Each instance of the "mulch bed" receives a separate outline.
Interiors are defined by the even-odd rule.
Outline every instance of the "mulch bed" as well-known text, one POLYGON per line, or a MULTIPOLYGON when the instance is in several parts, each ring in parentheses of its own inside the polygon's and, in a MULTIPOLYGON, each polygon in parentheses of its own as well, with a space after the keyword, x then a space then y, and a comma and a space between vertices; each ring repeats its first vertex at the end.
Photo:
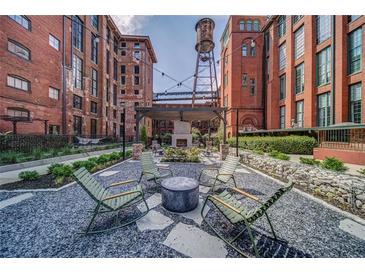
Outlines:
POLYGON ((41 175, 40 179, 39 179, 35 181, 27 181, 23 180, 23 181, 14 182, 2 185, 0 185, 0 190, 4 190, 29 189, 41 189, 54 188, 58 188, 68 184, 74 181, 74 179, 70 178, 65 178, 63 182, 61 183, 56 184, 51 174, 47 174, 45 175, 41 175))

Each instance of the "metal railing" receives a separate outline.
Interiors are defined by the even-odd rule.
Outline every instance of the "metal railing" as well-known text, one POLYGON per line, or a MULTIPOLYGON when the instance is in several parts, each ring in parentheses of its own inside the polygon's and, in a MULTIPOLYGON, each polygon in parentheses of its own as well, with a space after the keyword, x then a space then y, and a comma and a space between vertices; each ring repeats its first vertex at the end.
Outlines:
POLYGON ((365 151, 365 126, 358 126, 348 127, 324 128, 318 129, 318 144, 320 148, 326 148, 335 149, 348 150, 365 151))

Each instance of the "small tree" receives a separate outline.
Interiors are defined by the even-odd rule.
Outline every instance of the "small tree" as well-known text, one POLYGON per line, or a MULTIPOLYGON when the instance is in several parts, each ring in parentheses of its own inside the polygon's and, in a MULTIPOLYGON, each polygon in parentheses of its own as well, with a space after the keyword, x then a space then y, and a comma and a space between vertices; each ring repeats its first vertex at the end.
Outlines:
POLYGON ((148 139, 147 132, 147 131, 145 126, 143 126, 140 131, 141 140, 143 143, 146 148, 147 146, 148 139))

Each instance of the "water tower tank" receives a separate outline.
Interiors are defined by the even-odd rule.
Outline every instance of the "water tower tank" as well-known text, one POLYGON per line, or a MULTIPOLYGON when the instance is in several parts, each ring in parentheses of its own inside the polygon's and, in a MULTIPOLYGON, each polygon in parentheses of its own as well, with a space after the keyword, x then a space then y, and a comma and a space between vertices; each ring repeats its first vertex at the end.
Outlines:
POLYGON ((196 51, 203 53, 207 53, 212 51, 213 50, 215 45, 213 41, 213 32, 215 25, 214 21, 212 19, 208 18, 204 18, 200 20, 196 24, 195 28, 197 33, 197 42, 195 47, 196 51))

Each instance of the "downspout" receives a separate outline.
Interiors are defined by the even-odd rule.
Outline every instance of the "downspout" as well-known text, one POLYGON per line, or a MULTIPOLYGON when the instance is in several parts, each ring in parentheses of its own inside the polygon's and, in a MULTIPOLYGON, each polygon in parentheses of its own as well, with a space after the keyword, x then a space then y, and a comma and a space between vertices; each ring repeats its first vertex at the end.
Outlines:
POLYGON ((335 124, 335 99, 335 92, 336 88, 335 79, 335 70, 336 66, 335 62, 336 60, 335 56, 336 56, 335 52, 335 48, 336 44, 335 45, 336 34, 335 36, 336 17, 334 14, 332 17, 332 28, 331 55, 331 78, 332 88, 331 92, 332 104, 332 114, 331 116, 332 120, 332 124, 335 124))
POLYGON ((62 56, 62 71, 61 75, 62 81, 62 132, 65 136, 66 135, 66 131, 67 125, 66 118, 67 120, 66 113, 67 102, 66 93, 66 56, 65 52, 66 44, 66 40, 65 21, 65 17, 63 14, 62 24, 63 22, 63 37, 62 56))
POLYGON ((267 129, 266 120, 266 111, 267 113, 266 106, 266 95, 267 73, 266 69, 267 67, 267 58, 266 54, 267 50, 267 44, 265 32, 264 31, 263 36, 264 44, 262 48, 263 48, 263 52, 262 57, 263 55, 262 64, 262 97, 263 115, 263 129, 267 129))

